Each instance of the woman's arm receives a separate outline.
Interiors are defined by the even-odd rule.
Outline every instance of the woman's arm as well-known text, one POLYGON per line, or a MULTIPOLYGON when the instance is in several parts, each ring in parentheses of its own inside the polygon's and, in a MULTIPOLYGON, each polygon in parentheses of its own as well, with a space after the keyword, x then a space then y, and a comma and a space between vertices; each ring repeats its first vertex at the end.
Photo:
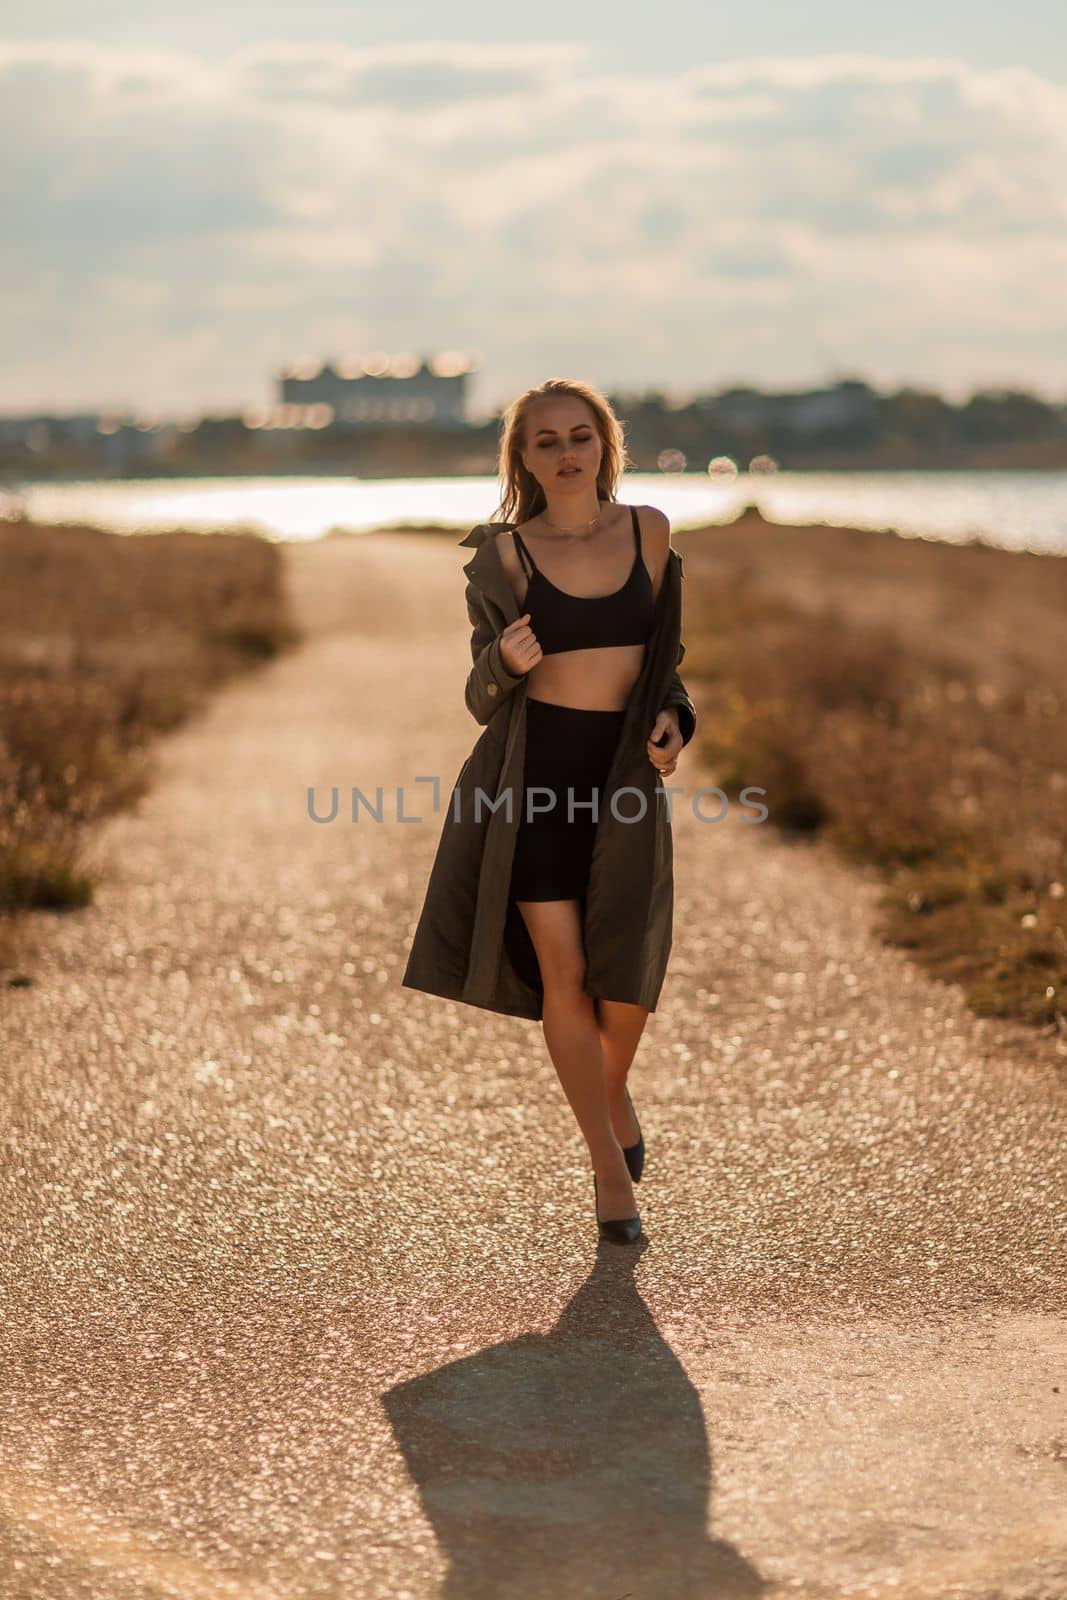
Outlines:
POLYGON ((481 590, 469 580, 466 592, 467 613, 472 626, 471 647, 473 665, 466 682, 465 701, 468 710, 480 725, 486 725, 505 702, 508 695, 522 680, 523 675, 514 676, 508 671, 500 657, 499 634, 484 608, 481 590))

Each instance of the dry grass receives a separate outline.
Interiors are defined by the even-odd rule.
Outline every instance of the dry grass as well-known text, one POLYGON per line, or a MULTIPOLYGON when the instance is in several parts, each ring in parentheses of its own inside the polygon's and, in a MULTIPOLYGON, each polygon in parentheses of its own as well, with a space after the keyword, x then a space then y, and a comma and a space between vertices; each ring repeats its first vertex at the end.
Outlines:
POLYGON ((285 612, 282 549, 252 534, 175 532, 120 536, 95 528, 41 526, 22 521, 0 523, 0 900, 0 968, 12 969, 19 954, 17 914, 29 908, 63 909, 84 905, 92 899, 93 879, 80 863, 85 830, 93 821, 133 801, 150 786, 152 735, 178 725, 217 685, 292 646, 300 637, 285 612))
POLYGON ((852 859, 877 866, 886 877, 883 933, 939 977, 960 983, 973 1010, 1065 1031, 1067 836, 1067 707, 1060 662, 1067 595, 1067 560, 970 546, 960 547, 846 528, 782 528, 751 514, 727 528, 710 528, 678 539, 686 560, 686 675, 703 684, 702 746, 727 794, 759 785, 772 822, 787 830, 818 831, 852 859))
MULTIPOLYGON (((786 830, 819 831, 852 860, 875 865, 886 877, 883 932, 935 975, 961 983, 974 1010, 1065 1030, 1067 836, 1067 709, 1061 661, 1067 598, 1067 560, 848 529, 781 527, 750 513, 736 522, 675 537, 686 559, 686 679, 700 685, 702 746, 726 792, 763 787, 771 821, 786 830)), ((285 609, 281 548, 249 533, 114 535, 99 530, 0 523, 0 969, 16 966, 16 914, 29 906, 64 908, 87 903, 94 885, 79 862, 84 828, 149 787, 151 736, 178 723, 219 684, 299 640, 285 609)))

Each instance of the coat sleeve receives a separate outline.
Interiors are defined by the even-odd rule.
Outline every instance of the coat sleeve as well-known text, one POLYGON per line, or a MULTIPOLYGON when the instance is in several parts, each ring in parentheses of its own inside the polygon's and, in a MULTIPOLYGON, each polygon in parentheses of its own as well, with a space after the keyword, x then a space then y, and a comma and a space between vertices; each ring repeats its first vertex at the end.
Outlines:
MULTIPOLYGON (((683 747, 688 744, 694 735, 697 721, 694 704, 680 675, 675 671, 660 710, 673 706, 678 710, 679 726, 683 741, 683 747)), ((680 665, 684 657, 686 648, 684 642, 680 642, 676 665, 680 665)))
POLYGON ((506 701, 508 696, 523 680, 523 675, 512 676, 500 659, 499 636, 492 621, 485 612, 480 591, 474 583, 468 582, 466 596, 468 617, 472 626, 471 649, 473 664, 466 682, 465 699, 467 709, 480 725, 486 725, 506 701))
MULTIPOLYGON (((664 700, 659 710, 674 707, 678 712, 679 728, 683 742, 683 747, 689 743, 694 736, 697 721, 694 704, 682 679, 676 670, 673 675, 664 700)), ((686 652, 685 642, 680 641, 676 663, 676 667, 682 663, 686 652)), ((680 552, 674 551, 678 564, 680 575, 684 574, 684 560, 680 552)))

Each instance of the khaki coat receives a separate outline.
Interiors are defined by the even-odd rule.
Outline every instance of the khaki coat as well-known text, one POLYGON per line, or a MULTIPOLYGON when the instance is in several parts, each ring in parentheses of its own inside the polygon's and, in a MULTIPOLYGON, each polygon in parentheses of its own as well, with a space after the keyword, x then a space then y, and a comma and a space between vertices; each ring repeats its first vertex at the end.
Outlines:
MULTIPOLYGON (((401 985, 518 1018, 542 1020, 543 992, 536 955, 525 924, 509 893, 510 871, 523 800, 527 677, 511 677, 499 655, 499 634, 520 615, 494 536, 514 523, 478 523, 459 543, 476 551, 464 567, 473 664, 464 689, 467 709, 483 730, 455 780, 401 985)), ((683 560, 672 548, 656 603, 654 631, 647 644, 643 666, 627 701, 619 740, 602 798, 586 897, 580 902, 586 966, 583 989, 592 996, 656 1009, 671 949, 673 920, 673 845, 667 793, 645 747, 659 709, 675 705, 684 742, 691 741, 697 724, 694 705, 677 671, 686 651, 681 636, 683 560)))

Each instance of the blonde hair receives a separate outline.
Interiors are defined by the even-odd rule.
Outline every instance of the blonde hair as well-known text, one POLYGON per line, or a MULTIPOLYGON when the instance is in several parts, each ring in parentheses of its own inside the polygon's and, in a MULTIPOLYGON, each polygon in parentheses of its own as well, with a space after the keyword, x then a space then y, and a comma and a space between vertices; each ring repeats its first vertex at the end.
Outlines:
POLYGON ((501 486, 501 497, 495 519, 520 524, 527 522, 545 507, 546 501, 542 487, 523 464, 521 451, 525 448, 528 417, 531 405, 539 399, 570 396, 584 401, 591 411, 603 447, 596 488, 598 500, 614 502, 619 481, 626 467, 632 465, 627 454, 623 425, 604 396, 590 384, 575 379, 553 378, 522 393, 506 409, 501 419, 498 475, 501 486))

